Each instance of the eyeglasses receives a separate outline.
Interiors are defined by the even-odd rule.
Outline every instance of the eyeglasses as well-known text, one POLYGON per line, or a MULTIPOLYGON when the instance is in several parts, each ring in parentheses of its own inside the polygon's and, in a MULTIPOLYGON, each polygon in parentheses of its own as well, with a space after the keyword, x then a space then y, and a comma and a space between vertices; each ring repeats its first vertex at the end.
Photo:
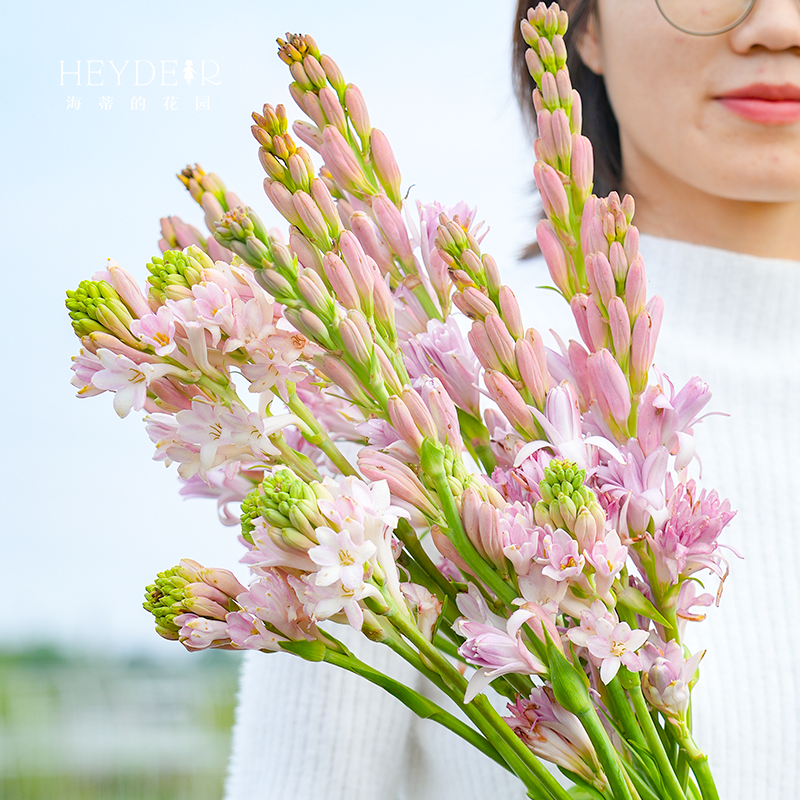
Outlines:
POLYGON ((655 0, 662 15, 672 26, 685 33, 700 36, 709 36, 724 33, 739 25, 748 15, 755 4, 755 0, 655 0))

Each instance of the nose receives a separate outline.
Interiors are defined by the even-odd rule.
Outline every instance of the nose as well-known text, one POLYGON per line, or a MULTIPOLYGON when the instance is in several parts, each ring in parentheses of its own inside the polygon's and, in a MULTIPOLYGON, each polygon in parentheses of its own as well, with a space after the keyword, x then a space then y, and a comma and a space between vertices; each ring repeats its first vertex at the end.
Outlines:
POLYGON ((796 0, 757 0, 752 10, 745 20, 729 33, 731 46, 738 52, 745 53, 755 50, 782 51, 790 51, 794 50, 794 54, 800 56, 800 2, 796 0))

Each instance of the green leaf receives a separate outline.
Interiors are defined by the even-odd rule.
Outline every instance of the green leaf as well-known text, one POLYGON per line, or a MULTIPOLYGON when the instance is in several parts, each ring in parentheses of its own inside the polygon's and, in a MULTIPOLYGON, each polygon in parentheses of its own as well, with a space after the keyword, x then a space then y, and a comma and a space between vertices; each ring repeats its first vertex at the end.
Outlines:
POLYGON ((635 613, 653 620, 658 623, 671 628, 671 623, 660 614, 651 601, 646 598, 638 589, 628 586, 617 596, 617 602, 635 613))

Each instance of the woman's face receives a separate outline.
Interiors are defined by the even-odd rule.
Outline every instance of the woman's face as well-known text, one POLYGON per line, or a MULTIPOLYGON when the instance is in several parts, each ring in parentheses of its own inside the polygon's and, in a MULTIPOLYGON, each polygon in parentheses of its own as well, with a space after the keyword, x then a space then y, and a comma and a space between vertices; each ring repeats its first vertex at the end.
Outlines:
MULTIPOLYGON (((641 200, 679 187, 723 199, 775 203, 800 202, 800 2, 796 0, 757 0, 748 18, 729 32, 707 37, 689 36, 672 27, 659 13, 655 0, 598 0, 598 16, 581 45, 581 54, 588 66, 604 76, 611 103, 619 124, 626 186, 641 200)), ((705 0, 696 0, 699 14, 705 0)))

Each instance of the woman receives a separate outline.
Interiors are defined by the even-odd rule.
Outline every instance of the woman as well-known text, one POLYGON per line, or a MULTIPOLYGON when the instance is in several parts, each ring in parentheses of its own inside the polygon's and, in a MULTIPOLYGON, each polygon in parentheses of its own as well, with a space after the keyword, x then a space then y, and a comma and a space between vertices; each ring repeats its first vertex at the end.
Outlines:
MULTIPOLYGON (((634 194, 651 292, 664 296, 666 311, 656 362, 679 385, 697 373, 715 390, 715 408, 732 414, 729 420, 706 422, 709 432, 697 432, 705 483, 731 499, 740 512, 726 538, 747 560, 736 564, 722 603, 710 624, 695 626, 696 646, 709 648, 694 695, 696 732, 709 755, 722 799, 797 796, 800 699, 793 670, 800 657, 800 645, 792 623, 800 550, 790 509, 800 490, 800 475, 789 457, 800 450, 800 423, 793 407, 800 392, 800 327, 793 325, 800 302, 800 171, 800 3, 796 0, 659 0, 578 0, 571 4, 572 78, 584 97, 585 133, 594 141, 598 195, 618 188, 634 194)), ((437 726, 413 718, 392 699, 342 673, 289 659, 255 657, 246 662, 227 800, 314 798, 524 798, 518 783, 437 726), (276 698, 276 685, 288 687, 286 696, 276 698)), ((531 289, 542 277, 526 266, 510 279, 525 309, 530 302, 544 320, 553 319, 545 298, 531 289)), ((389 665, 391 653, 379 653, 384 667, 411 681, 405 665, 389 665)), ((522 58, 516 58, 524 109, 529 97, 522 58)))

